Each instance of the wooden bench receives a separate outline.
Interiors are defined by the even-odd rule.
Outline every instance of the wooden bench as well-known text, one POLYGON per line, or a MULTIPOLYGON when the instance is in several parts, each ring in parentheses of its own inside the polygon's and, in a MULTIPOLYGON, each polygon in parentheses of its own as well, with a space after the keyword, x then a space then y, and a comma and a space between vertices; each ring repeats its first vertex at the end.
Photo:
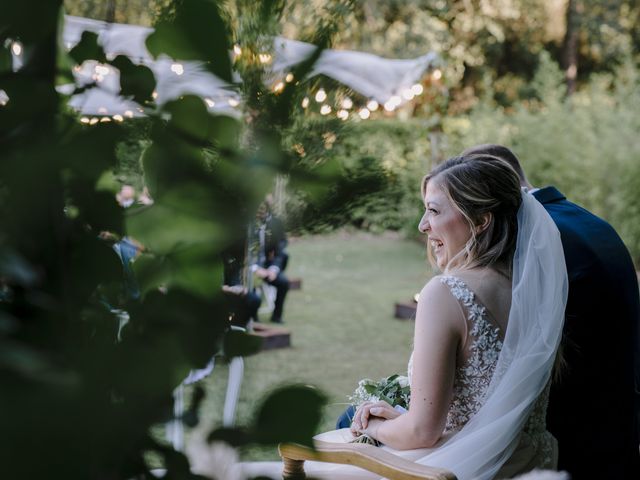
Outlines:
POLYGON ((300 290, 302 287, 302 279, 300 278, 290 278, 289 281, 289 289, 292 290, 300 290))
POLYGON ((394 317, 398 319, 415 319, 416 312, 417 308, 417 303, 414 301, 407 302, 396 302, 395 307, 394 317))
POLYGON ((271 326, 256 322, 257 323, 253 323, 253 334, 263 338, 262 350, 267 350, 279 348, 285 348, 291 346, 291 341, 290 339, 291 335, 290 331, 282 327, 271 326))

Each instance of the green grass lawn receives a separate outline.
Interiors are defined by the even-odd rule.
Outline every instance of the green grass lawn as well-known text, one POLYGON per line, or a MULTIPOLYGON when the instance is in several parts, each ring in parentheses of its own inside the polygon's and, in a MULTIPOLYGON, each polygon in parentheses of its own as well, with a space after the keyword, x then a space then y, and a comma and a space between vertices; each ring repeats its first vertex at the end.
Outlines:
MULTIPOLYGON (((290 292, 285 305, 284 326, 291 331, 291 348, 266 351, 245 359, 245 373, 237 414, 238 425, 249 419, 263 395, 275 386, 293 382, 315 385, 327 394, 330 399, 319 431, 332 430, 337 417, 346 407, 347 396, 353 392, 359 379, 366 377, 377 379, 394 373, 405 372, 412 346, 413 322, 393 318, 394 302, 408 300, 420 290, 431 274, 424 247, 416 242, 404 240, 395 235, 374 236, 369 234, 340 232, 327 235, 305 237, 291 240, 289 248, 290 260, 287 275, 302 278, 302 290, 290 292)), ((210 428, 220 424, 228 368, 220 363, 206 381, 207 399, 203 406, 203 421, 200 428, 210 428)), ((242 451, 244 459, 278 459, 275 448, 265 449, 250 448, 242 451)))

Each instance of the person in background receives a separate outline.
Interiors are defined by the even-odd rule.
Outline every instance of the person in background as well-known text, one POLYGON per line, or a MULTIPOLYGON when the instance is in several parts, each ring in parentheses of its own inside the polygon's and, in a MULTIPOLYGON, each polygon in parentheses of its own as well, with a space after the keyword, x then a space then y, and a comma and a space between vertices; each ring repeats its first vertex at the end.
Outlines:
POLYGON ((244 285, 242 279, 242 274, 244 263, 244 245, 240 244, 235 248, 231 247, 223 253, 224 277, 222 290, 227 294, 230 304, 230 316, 232 325, 238 326, 249 330, 251 321, 259 321, 258 316, 258 311, 261 304, 261 298, 254 288, 250 288, 244 285))
POLYGON ((289 280, 284 274, 289 258, 286 248, 288 243, 283 222, 273 214, 273 196, 269 193, 259 208, 256 216, 257 224, 255 235, 257 246, 257 260, 252 266, 252 270, 257 277, 276 288, 276 295, 274 309, 270 320, 275 323, 282 323, 284 302, 289 288, 289 280))
POLYGON ((548 430, 559 440, 559 469, 569 471, 573 480, 597 478, 640 479, 639 433, 640 429, 640 314, 637 276, 630 254, 615 230, 607 223, 569 200, 553 186, 536 189, 529 183, 515 154, 505 146, 488 144, 471 147, 463 155, 492 155, 509 163, 520 177, 521 186, 529 190, 548 212, 560 230, 569 280, 569 292, 563 331, 562 352, 565 367, 551 387, 547 418, 548 430))

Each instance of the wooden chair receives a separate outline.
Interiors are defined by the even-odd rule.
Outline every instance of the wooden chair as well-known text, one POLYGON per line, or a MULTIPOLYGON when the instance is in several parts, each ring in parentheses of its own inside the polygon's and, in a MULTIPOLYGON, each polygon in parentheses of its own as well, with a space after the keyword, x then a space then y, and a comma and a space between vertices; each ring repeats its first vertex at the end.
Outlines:
POLYGON ((285 443, 279 445, 278 449, 283 461, 283 480, 297 480, 306 478, 304 470, 304 461, 309 460, 357 466, 391 480, 456 480, 456 476, 450 471, 440 468, 426 466, 404 459, 378 447, 365 444, 341 443, 332 443, 316 440, 314 449, 297 444, 285 443))

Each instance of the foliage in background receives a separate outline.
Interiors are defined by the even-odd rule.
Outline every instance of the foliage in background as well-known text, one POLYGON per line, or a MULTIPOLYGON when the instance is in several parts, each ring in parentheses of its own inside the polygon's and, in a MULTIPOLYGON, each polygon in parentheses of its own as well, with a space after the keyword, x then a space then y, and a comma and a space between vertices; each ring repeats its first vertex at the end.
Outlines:
MULTIPOLYGON (((544 51, 539 61, 540 67, 530 85, 533 96, 506 109, 495 102, 489 85, 486 98, 468 114, 444 118, 443 125, 446 141, 443 145, 445 157, 454 155, 471 146, 481 143, 501 143, 514 149, 534 185, 554 184, 572 200, 607 220, 616 228, 631 251, 636 264, 640 264, 640 144, 637 133, 640 129, 640 95, 639 74, 632 62, 625 63, 613 74, 596 75, 589 84, 569 99, 565 98, 563 73, 544 51)), ((322 150, 321 155, 338 158, 344 167, 340 181, 333 187, 336 194, 348 187, 350 179, 369 175, 378 190, 357 195, 332 213, 315 217, 314 229, 350 225, 373 231, 401 230, 409 234, 415 233, 422 208, 418 193, 420 179, 431 167, 432 155, 428 124, 419 118, 407 121, 381 120, 347 124, 340 141, 322 150)), ((290 215, 296 216, 296 197, 291 202, 290 215)), ((301 132, 295 139, 304 146, 305 136, 301 132)))
MULTIPOLYGON (((270 2, 277 6, 279 23, 285 37, 309 41, 317 32, 317 26, 341 11, 342 26, 335 41, 336 48, 361 50, 392 58, 410 58, 431 51, 440 53, 447 63, 444 79, 451 92, 451 102, 444 107, 454 114, 469 110, 486 94, 487 81, 492 84, 491 92, 501 105, 508 105, 530 97, 534 93, 528 85, 538 68, 539 53, 546 50, 563 70, 567 84, 587 85, 592 74, 613 71, 631 56, 637 64, 640 48, 640 4, 635 0, 610 0, 606 2, 587 0, 383 0, 353 1, 353 9, 346 8, 344 0, 308 0, 303 2, 284 1, 270 2)), ((152 13, 170 2, 166 0, 126 0, 88 1, 64 0, 69 13, 118 22, 151 25, 152 13)), ((227 2, 225 9, 237 16, 252 2, 227 2)), ((422 115, 432 115, 428 104, 423 106, 422 115)), ((244 37, 245 28, 236 29, 241 41, 244 37)))
POLYGON ((447 154, 454 154, 472 145, 482 143, 500 143, 511 147, 520 159, 532 183, 539 186, 554 184, 571 200, 585 207, 611 223, 621 235, 631 252, 636 264, 640 265, 640 143, 637 133, 640 128, 640 87, 638 71, 631 63, 623 65, 612 75, 604 74, 594 77, 588 85, 568 100, 563 99, 562 75, 555 64, 543 56, 540 68, 532 84, 540 101, 517 104, 513 109, 504 109, 486 100, 467 117, 451 118, 444 122, 450 145, 447 154))
POLYGON ((302 225, 305 229, 315 231, 347 225, 377 232, 388 230, 411 230, 421 215, 421 203, 419 197, 419 181, 429 167, 430 147, 427 137, 427 127, 424 121, 418 120, 403 122, 392 120, 375 120, 345 125, 337 142, 331 128, 331 122, 320 120, 315 122, 307 120, 306 126, 311 128, 301 129, 289 142, 294 142, 294 147, 308 155, 317 155, 336 159, 341 166, 339 179, 333 185, 332 194, 319 203, 309 202, 303 210, 299 210, 300 198, 295 196, 289 201, 288 220, 292 228, 302 225), (306 146, 313 143, 316 132, 320 132, 325 141, 315 152, 306 146))
MULTIPOLYGON (((453 114, 466 111, 485 95, 487 82, 493 84, 492 93, 502 106, 530 97, 533 93, 528 84, 537 71, 539 52, 548 51, 556 63, 569 71, 565 56, 575 56, 574 66, 577 80, 584 85, 594 73, 612 71, 630 56, 636 59, 640 50, 640 4, 633 0, 615 0, 607 2, 584 0, 490 0, 486 1, 470 0, 371 0, 357 3, 353 12, 345 18, 345 26, 336 40, 336 47, 367 51, 391 58, 410 58, 432 50, 441 54, 447 63, 444 77, 452 96, 448 111, 453 114), (569 17, 569 6, 575 15, 569 17)), ((286 17, 285 34, 296 39, 311 27, 312 12, 325 4, 326 0, 293 3, 286 17)))
MULTIPOLYGON (((0 237, 0 375, 3 393, 0 403, 0 422, 7 433, 0 449, 3 477, 15 479, 51 476, 62 478, 151 478, 145 456, 155 452, 172 478, 193 478, 185 456, 157 440, 149 431, 152 426, 169 419, 173 390, 191 369, 203 367, 211 357, 233 344, 235 354, 256 352, 255 341, 235 335, 230 343, 227 300, 221 293, 223 253, 244 243, 246 228, 277 174, 287 174, 296 187, 320 199, 335 170, 332 158, 312 166, 299 161, 282 149, 282 136, 291 122, 298 86, 291 83, 279 95, 258 85, 259 73, 236 86, 261 98, 248 100, 248 122, 209 113, 203 100, 190 94, 157 106, 150 97, 156 82, 148 68, 134 65, 122 56, 107 59, 94 34, 84 34, 80 43, 68 53, 58 44, 62 1, 13 3, 0 20, 0 87, 9 99, 0 109, 0 180, 2 233, 0 237), (85 125, 63 106, 67 99, 55 91, 57 78, 71 79, 69 68, 88 59, 99 59, 120 68, 123 95, 131 96, 144 106, 148 119, 123 126, 114 122, 85 125), (123 268, 108 239, 130 235, 143 243, 146 251, 133 265, 142 295, 138 300, 122 294, 123 268), (116 205, 114 173, 147 185, 155 203, 124 210, 116 205), (13 72, 7 59, 14 40, 22 43, 24 67, 13 72), (127 310, 130 322, 122 327, 118 311, 127 310), (130 152, 143 149, 139 165, 130 152)), ((181 0, 164 11, 146 45, 153 56, 164 54, 183 60, 199 60, 219 77, 231 80, 229 28, 215 3, 207 0, 181 0)), ((311 387, 294 386, 277 391, 263 402, 252 423, 234 431, 215 431, 211 437, 242 443, 272 444, 286 439, 309 444, 325 396, 311 387)), ((275 2, 254 3, 253 14, 267 22, 275 2)), ((183 420, 196 421, 203 391, 196 389, 193 402, 183 420)), ((296 69, 297 78, 303 79, 313 57, 296 69)), ((251 27, 268 34, 258 22, 251 27)))

